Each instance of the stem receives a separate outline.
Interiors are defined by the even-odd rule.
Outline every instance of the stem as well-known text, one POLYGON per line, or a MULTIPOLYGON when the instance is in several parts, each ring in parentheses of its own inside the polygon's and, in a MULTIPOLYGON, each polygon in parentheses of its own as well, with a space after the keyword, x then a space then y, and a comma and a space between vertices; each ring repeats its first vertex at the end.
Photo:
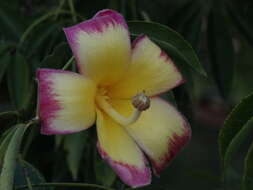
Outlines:
POLYGON ((74 59, 74 56, 72 56, 64 66, 62 69, 63 70, 65 70, 70 66, 74 59))
MULTIPOLYGON (((52 16, 53 16, 57 13, 54 13, 57 11, 53 10, 55 11, 50 11, 49 13, 44 15, 34 22, 27 28, 23 34, 20 39, 19 45, 21 45, 26 39, 33 29, 38 25, 52 16)), ((59 13, 57 14, 67 14, 71 13, 69 11, 61 10, 57 12, 59 13)))
POLYGON ((68 0, 68 5, 69 3, 70 10, 72 14, 72 18, 74 23, 78 22, 77 21, 75 10, 73 2, 73 0, 68 0))
MULTIPOLYGON (((23 149, 22 155, 23 159, 25 158, 28 152, 30 146, 35 136, 35 134, 33 128, 32 128, 29 133, 28 137, 23 149)), ((26 123, 25 127, 28 127, 32 125, 37 124, 39 123, 39 119, 36 115, 36 117, 30 120, 26 123)), ((29 185, 28 181, 29 183, 30 179, 26 179, 27 181, 27 182, 29 185)), ((29 189, 30 190, 30 186, 29 189)))
POLYGON ((27 169, 23 164, 23 173, 24 173, 27 184, 27 186, 29 190, 33 190, 32 185, 30 179, 28 175, 27 169))
POLYGON ((55 12, 55 20, 57 20, 60 12, 63 7, 65 3, 65 0, 59 0, 60 2, 58 7, 56 11, 55 12))
POLYGON ((141 114, 141 111, 135 108, 132 114, 128 117, 123 116, 119 113, 109 104, 104 96, 96 96, 96 102, 101 109, 109 116, 115 120, 118 124, 125 126, 127 126, 137 121, 141 114))
POLYGON ((37 133, 37 129, 33 128, 29 131, 29 135, 27 135, 27 139, 24 145, 24 147, 22 153, 23 158, 26 158, 26 156, 29 150, 30 146, 31 145, 34 138, 36 137, 37 133))
POLYGON ((0 114, 0 118, 4 118, 14 116, 19 117, 20 116, 19 112, 15 111, 4 111, 6 112, 1 112, 0 114))
MULTIPOLYGON (((43 183, 39 184, 32 184, 32 187, 51 187, 49 186, 58 187, 80 187, 78 188, 82 187, 84 188, 86 187, 90 187, 102 189, 107 190, 114 190, 113 188, 107 187, 100 185, 95 184, 79 183, 43 183)), ((19 186, 14 189, 16 190, 26 189, 29 187, 26 185, 22 186, 19 186)))
POLYGON ((25 126, 28 127, 34 124, 38 124, 39 123, 39 119, 36 115, 36 117, 28 121, 25 126))
POLYGON ((141 16, 143 17, 144 21, 151 22, 151 20, 147 13, 145 11, 141 11, 141 16))
POLYGON ((27 186, 29 190, 33 190, 31 182, 29 177, 27 176, 25 177, 27 182, 27 186))

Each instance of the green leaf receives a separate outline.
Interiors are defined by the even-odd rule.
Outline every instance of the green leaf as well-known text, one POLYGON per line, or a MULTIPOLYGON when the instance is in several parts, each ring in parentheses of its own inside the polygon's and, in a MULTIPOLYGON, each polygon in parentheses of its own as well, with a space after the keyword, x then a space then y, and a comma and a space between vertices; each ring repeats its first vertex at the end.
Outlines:
POLYGON ((250 94, 250 95, 241 100, 241 102, 235 106, 225 121, 224 124, 223 128, 220 130, 218 139, 220 156, 222 163, 224 162, 224 158, 227 151, 229 145, 232 140, 243 127, 246 122, 253 116, 253 93, 250 94))
POLYGON ((1 5, 0 8, 0 14, 1 32, 2 30, 4 32, 4 36, 11 40, 15 39, 17 41, 21 35, 23 31, 23 28, 22 23, 24 23, 24 21, 18 13, 19 12, 15 10, 9 6, 1 5))
POLYGON ((182 9, 180 9, 176 12, 177 14, 171 17, 176 26, 177 31, 179 31, 192 46, 195 50, 198 50, 201 36, 201 32, 202 20, 204 13, 203 7, 200 3, 200 1, 190 1, 185 4, 182 9), (183 12, 184 14, 181 13, 183 12))
POLYGON ((7 130, 1 135, 0 142, 0 166, 2 166, 3 165, 4 157, 6 150, 12 137, 16 130, 16 129, 15 125, 14 127, 12 127, 7 130))
POLYGON ((64 43, 61 43, 57 46, 56 47, 51 55, 49 55, 42 61, 41 66, 43 68, 48 68, 61 69, 65 64, 71 56, 71 52, 69 47, 67 43, 63 42, 64 43))
POLYGON ((26 137, 23 143, 22 154, 22 158, 24 159, 26 158, 31 146, 34 142, 34 141, 36 138, 40 133, 39 130, 40 132, 40 128, 35 124, 37 123, 33 123, 29 130, 27 132, 27 139, 26 137))
POLYGON ((24 43, 28 37, 36 27, 40 25, 40 24, 48 19, 53 16, 54 16, 55 12, 55 10, 51 11, 49 11, 44 15, 43 15, 40 17, 34 20, 26 29, 22 35, 20 39, 20 42, 19 42, 22 46, 23 41, 24 43))
POLYGON ((9 54, 4 54, 6 55, 2 55, 0 58, 0 82, 1 82, 4 75, 7 69, 8 64, 10 63, 11 57, 9 54))
POLYGON ((14 176, 16 165, 16 161, 18 156, 18 152, 20 147, 23 136, 27 127, 23 124, 19 124, 15 126, 18 128, 17 129, 12 137, 5 154, 4 159, 3 166, 0 177, 0 189, 9 190, 13 190, 14 176))
POLYGON ((58 148, 62 143, 64 139, 65 135, 55 135, 55 147, 58 148))
POLYGON ((12 60, 11 63, 8 68, 8 74, 7 72, 8 80, 8 88, 11 100, 15 108, 19 110, 24 109, 27 105, 31 88, 30 77, 29 68, 27 63, 23 55, 16 53, 16 54, 12 56, 12 60))
MULTIPOLYGON (((27 179, 28 177, 31 183, 32 184, 37 185, 35 184, 45 183, 46 181, 44 177, 42 175, 34 166, 27 162, 23 160, 19 159, 15 170, 14 183, 15 187, 26 185, 27 185, 27 179)), ((52 188, 46 187, 33 187, 33 190, 47 190, 52 188)))
POLYGON ((0 47, 0 84, 1 82, 3 77, 7 69, 9 62, 10 64, 11 58, 11 57, 9 53, 8 54, 8 49, 9 45, 7 44, 1 44, 0 47))
POLYGON ((245 159, 244 162, 244 172, 242 182, 242 190, 252 190, 253 188, 253 143, 252 143, 249 149, 245 159))
POLYGON ((16 127, 11 127, 7 129, 6 129, 2 135, 1 133, 0 140, 0 147, 3 141, 6 137, 7 135, 8 137, 8 134, 16 127))
POLYGON ((188 42, 184 40, 182 36, 175 31, 166 26, 156 23, 152 22, 136 21, 129 21, 128 24, 131 34, 136 37, 139 35, 144 34, 148 35, 152 40, 167 51, 169 55, 176 58, 181 60, 183 64, 185 64, 198 73, 203 75, 206 76, 206 73, 204 69, 200 63, 198 58, 194 51, 188 42))
POLYGON ((228 3, 227 4, 227 8, 228 12, 230 15, 235 26, 238 30, 246 39, 249 42, 253 45, 253 39, 252 28, 250 26, 240 14, 240 13, 230 2, 228 3))
POLYGON ((58 34, 59 36, 59 32, 62 32, 58 29, 60 28, 59 24, 51 21, 50 22, 46 22, 42 24, 32 33, 30 38, 26 41, 27 47, 27 49, 26 47, 29 56, 30 56, 36 53, 38 54, 42 52, 43 52, 43 48, 46 47, 48 50, 48 45, 50 38, 51 37, 56 34, 56 35, 58 34))
POLYGON ((202 17, 204 16, 203 11, 204 13, 203 7, 200 3, 200 1, 187 1, 184 5, 180 6, 180 7, 171 18, 170 22, 171 22, 173 26, 174 24, 177 31, 184 36, 186 40, 190 43, 195 50, 198 49, 199 44, 201 35, 201 27, 202 17), (183 12, 184 14, 181 13, 183 12))
POLYGON ((198 50, 199 48, 200 41, 201 35, 202 17, 203 16, 199 13, 196 13, 191 19, 187 25, 183 28, 183 34, 185 37, 191 44, 195 50, 198 50))
POLYGON ((107 186, 111 186, 114 182, 116 178, 116 175, 109 165, 98 155, 97 151, 95 151, 95 156, 94 167, 96 179, 97 182, 103 185, 107 186))
POLYGON ((15 118, 20 114, 16 111, 3 111, 5 112, 0 112, 0 119, 6 119, 15 118))
POLYGON ((224 161, 223 166, 224 164, 224 169, 225 171, 228 167, 230 163, 230 162, 235 154, 239 149, 241 145, 247 138, 251 137, 253 130, 253 115, 252 117, 242 128, 231 141, 228 147, 224 157, 224 161))
POLYGON ((234 51, 232 41, 232 37, 229 30, 228 31, 229 26, 227 22, 225 13, 224 12, 223 6, 218 4, 218 5, 213 7, 210 12, 208 20, 208 43, 210 54, 211 62, 211 66, 214 78, 216 82, 220 92, 223 97, 228 97, 232 86, 234 71, 234 62, 235 58, 234 55, 234 51))
POLYGON ((64 149, 67 153, 67 163, 72 175, 73 179, 77 179, 79 168, 79 167, 83 153, 84 146, 85 146, 88 135, 89 134, 85 131, 81 131, 83 132, 73 133, 75 134, 64 135, 63 144, 64 149))
POLYGON ((20 38, 19 46, 20 45, 21 45, 25 42, 28 37, 33 31, 33 30, 39 26, 44 22, 50 18, 55 16, 57 14, 55 13, 62 14, 71 14, 71 12, 63 10, 52 9, 52 10, 47 11, 46 14, 45 14, 38 18, 33 21, 26 29, 20 38))

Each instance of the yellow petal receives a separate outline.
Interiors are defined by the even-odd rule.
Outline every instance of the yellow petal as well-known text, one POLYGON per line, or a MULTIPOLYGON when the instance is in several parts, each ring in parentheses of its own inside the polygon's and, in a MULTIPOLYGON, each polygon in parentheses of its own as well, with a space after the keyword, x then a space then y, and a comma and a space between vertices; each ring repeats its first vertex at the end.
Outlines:
POLYGON ((97 130, 99 143, 98 147, 101 155, 110 165, 121 179, 125 183, 133 187, 137 187, 149 184, 151 180, 150 169, 146 166, 147 162, 143 154, 130 136, 126 132, 123 127, 120 126, 104 113, 98 110, 97 111, 97 130))
MULTIPOLYGON (((172 106, 165 101, 159 98, 151 98, 151 106, 148 110, 143 112, 139 119, 134 124, 125 127, 126 131, 130 134, 142 149, 149 157, 153 166, 154 171, 158 175, 164 167, 166 167, 169 163, 177 154, 184 146, 189 140, 191 135, 191 131, 187 122, 183 116, 172 106)), ((132 112, 133 108, 130 101, 124 100, 115 100, 111 102, 115 109, 125 116, 129 116, 132 112)))
POLYGON ((114 11, 110 10, 103 10, 96 14, 92 19, 83 22, 77 25, 64 29, 67 38, 73 52, 77 60, 78 64, 79 72, 88 76, 94 80, 97 84, 102 85, 109 85, 113 83, 119 79, 125 71, 127 67, 130 60, 131 49, 130 46, 130 39, 128 31, 127 26, 123 17, 118 13, 114 11))
POLYGON ((132 61, 126 73, 122 79, 117 83, 110 88, 110 96, 116 98, 129 98, 143 91, 149 96, 152 96, 166 91, 184 82, 182 76, 178 70, 175 66, 172 60, 155 44, 146 36, 141 36, 134 42, 134 46, 132 56, 132 61))
POLYGON ((66 71, 46 69, 39 69, 37 73, 37 78, 39 82, 39 88, 38 92, 39 96, 39 116, 42 126, 41 133, 49 135, 50 134, 62 134, 71 133, 86 129, 92 125, 95 121, 95 105, 94 100, 96 89, 95 84, 90 80, 76 73, 66 71))

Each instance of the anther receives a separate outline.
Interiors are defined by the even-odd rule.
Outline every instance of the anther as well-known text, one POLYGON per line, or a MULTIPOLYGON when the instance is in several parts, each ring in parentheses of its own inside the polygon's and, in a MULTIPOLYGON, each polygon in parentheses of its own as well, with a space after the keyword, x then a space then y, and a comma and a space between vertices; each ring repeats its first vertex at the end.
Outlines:
POLYGON ((134 107, 140 111, 142 111, 147 110, 150 106, 150 101, 149 97, 147 97, 143 92, 138 94, 132 98, 132 103, 134 107))
POLYGON ((141 114, 141 112, 149 108, 150 106, 150 99, 143 93, 139 93, 141 94, 138 94, 132 98, 132 103, 135 109, 133 110, 132 114, 128 117, 126 117, 117 112, 108 102, 108 100, 106 96, 98 96, 96 97, 96 101, 99 107, 106 113, 115 121, 121 125, 126 126, 127 126, 137 121, 141 114))

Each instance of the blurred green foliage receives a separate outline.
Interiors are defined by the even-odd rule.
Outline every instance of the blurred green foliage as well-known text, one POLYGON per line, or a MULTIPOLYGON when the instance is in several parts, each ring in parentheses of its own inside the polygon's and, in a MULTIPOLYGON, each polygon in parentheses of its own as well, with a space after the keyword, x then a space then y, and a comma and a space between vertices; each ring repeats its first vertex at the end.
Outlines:
MULTIPOLYGON (((14 186, 36 184, 46 182, 67 182, 93 183, 120 189, 127 188, 122 185, 108 165, 98 157, 96 150, 96 133, 94 127, 78 134, 54 136, 43 136, 39 134, 39 125, 33 123, 24 136, 21 144, 21 138, 25 129, 15 124, 26 126, 27 121, 36 116, 36 85, 35 73, 38 68, 49 68, 62 69, 67 62, 72 63, 71 52, 67 44, 62 28, 73 25, 91 17, 99 10, 107 8, 114 9, 122 13, 128 21, 131 34, 133 38, 140 34, 146 34, 165 51, 170 55, 187 80, 185 84, 162 96, 172 101, 178 108, 190 121, 193 132, 192 140, 189 144, 162 174, 160 178, 153 177, 152 185, 140 189, 150 190, 185 189, 197 189, 217 190, 224 189, 235 190, 239 189, 248 190, 253 189, 253 157, 252 134, 253 102, 252 95, 253 87, 252 66, 253 54, 253 2, 249 0, 155 0, 151 1, 141 0, 94 0, 90 1, 74 0, 60 0, 56 1, 46 0, 10 0, 0 2, 0 122, 1 126, 0 151, 0 164, 1 172, 0 187, 7 190, 14 186), (224 119, 232 111, 227 118, 222 129, 224 119), (7 169, 10 173, 2 172, 7 169)), ((76 71, 76 67, 72 64, 69 70, 76 71)), ((50 189, 49 187, 33 189, 50 189)))

